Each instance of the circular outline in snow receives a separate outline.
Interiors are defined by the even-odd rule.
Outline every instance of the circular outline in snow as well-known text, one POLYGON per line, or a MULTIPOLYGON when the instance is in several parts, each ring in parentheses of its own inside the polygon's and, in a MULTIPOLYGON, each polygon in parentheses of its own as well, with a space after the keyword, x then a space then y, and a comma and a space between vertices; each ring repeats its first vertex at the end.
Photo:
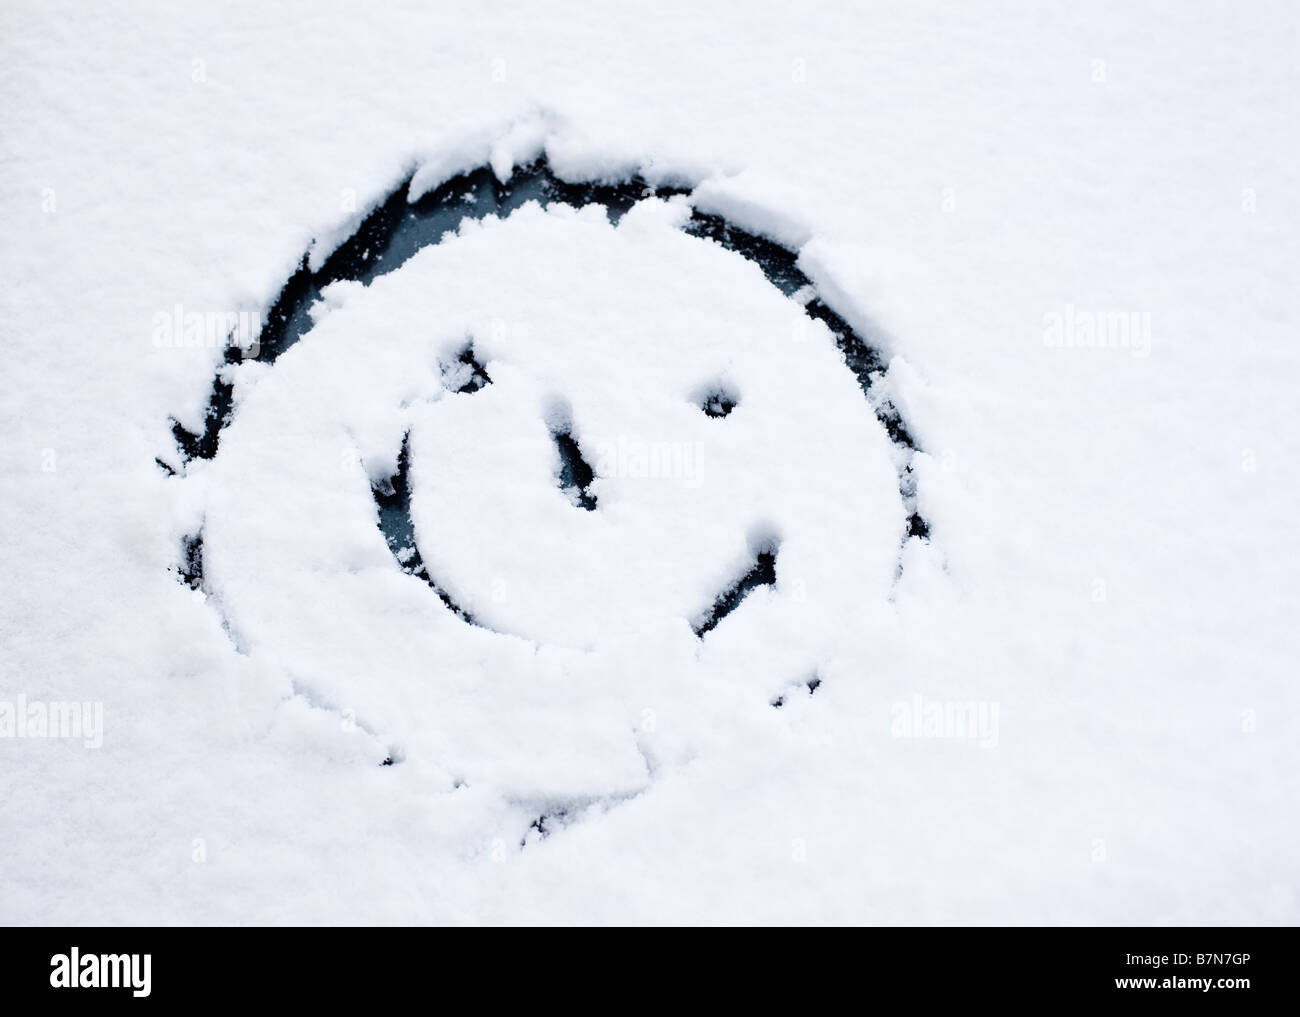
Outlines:
MULTIPOLYGON (((488 215, 505 216, 529 201, 603 205, 614 223, 639 200, 656 194, 639 176, 618 184, 564 182, 554 175, 543 157, 501 180, 485 167, 459 175, 414 202, 408 201, 409 177, 368 214, 355 232, 313 271, 308 256, 282 289, 259 338, 255 362, 271 364, 313 326, 309 311, 326 285, 348 279, 366 283, 399 267, 420 248, 440 241, 445 231, 464 218, 479 219, 488 215)), ((888 399, 875 397, 875 386, 887 369, 877 352, 817 295, 814 285, 796 266, 797 255, 765 238, 736 227, 721 217, 691 209, 684 231, 715 243, 757 264, 776 288, 802 305, 808 317, 825 324, 896 450, 900 497, 905 519, 902 543, 910 537, 928 538, 928 527, 916 511, 911 459, 915 446, 902 419, 888 399)), ((214 457, 222 428, 232 419, 235 381, 243 356, 233 348, 215 382, 205 428, 200 434, 187 431, 178 422, 174 428, 183 459, 214 457)), ((712 608, 696 619, 693 632, 701 640, 757 585, 774 581, 776 546, 770 535, 758 534, 750 541, 755 557, 751 569, 729 588, 720 591, 712 608)), ((456 606, 423 567, 414 547, 388 542, 404 572, 420 575, 455 612, 456 606)), ((185 577, 196 588, 204 586, 202 534, 187 542, 185 577)), ((382 516, 386 500, 409 493, 404 473, 408 455, 402 455, 390 489, 378 484, 374 492, 382 516)), ((703 406, 736 404, 722 382, 702 395, 703 406)), ((484 369, 467 346, 465 365, 469 392, 484 369)), ((803 677, 810 691, 820 682, 815 673, 803 677)), ((660 189, 657 194, 683 196, 685 192, 660 189)))

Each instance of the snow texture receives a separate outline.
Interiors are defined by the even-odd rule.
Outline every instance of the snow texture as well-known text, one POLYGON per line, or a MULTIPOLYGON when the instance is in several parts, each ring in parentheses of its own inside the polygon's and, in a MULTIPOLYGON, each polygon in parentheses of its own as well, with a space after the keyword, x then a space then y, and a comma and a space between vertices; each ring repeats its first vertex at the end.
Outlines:
POLYGON ((702 5, 598 13, 579 5, 115 5, 11 2, 0 42, 1 317, 8 369, 0 380, 4 600, 0 612, 0 922, 835 923, 1295 923, 1300 917, 1296 526, 1297 240, 1295 9, 1284 3, 1014 7, 998 4, 702 5), (5 728, 5 707, 21 702, 103 704, 102 745, 5 728), (371 251, 366 228, 472 177, 426 247, 371 251), (573 200, 539 200, 523 184, 543 164, 573 200), (285 296, 322 282, 318 301, 280 322, 285 296), (186 321, 227 315, 208 341, 186 342, 186 321), (241 312, 262 329, 231 351, 225 333, 241 312), (504 215, 482 208, 517 183, 504 215))

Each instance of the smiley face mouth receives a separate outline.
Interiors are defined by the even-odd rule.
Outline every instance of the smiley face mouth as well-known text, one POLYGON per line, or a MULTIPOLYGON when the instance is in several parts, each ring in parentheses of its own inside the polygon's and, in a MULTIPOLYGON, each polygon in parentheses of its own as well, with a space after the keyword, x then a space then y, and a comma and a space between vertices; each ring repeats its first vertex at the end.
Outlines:
MULTIPOLYGON (((424 581, 450 611, 467 624, 492 629, 456 601, 452 594, 432 576, 419 551, 414 523, 411 517, 410 442, 408 433, 403 439, 396 472, 384 481, 372 485, 372 493, 378 513, 379 527, 394 558, 403 571, 424 581)), ((696 613, 691 622, 692 631, 701 639, 737 608, 751 592, 761 586, 774 586, 776 582, 776 562, 780 540, 771 537, 752 542, 753 562, 737 580, 718 594, 707 608, 696 613)), ((595 475, 571 435, 566 433, 556 438, 561 461, 558 478, 561 489, 574 491, 575 504, 588 511, 596 510, 596 499, 587 492, 595 475)), ((201 546, 187 553, 187 576, 193 572, 195 559, 201 555, 201 546)), ((463 387, 455 390, 460 394, 477 391, 477 387, 463 387)))
MULTIPOLYGON (((688 197, 684 188, 652 188, 638 175, 619 183, 571 183, 556 176, 543 156, 501 182, 487 166, 454 177, 416 201, 407 202, 410 176, 389 193, 320 267, 312 271, 306 254, 269 311, 254 357, 233 346, 225 353, 228 367, 249 359, 271 365, 313 327, 310 309, 330 284, 346 279, 366 284, 399 268, 422 248, 437 244, 466 218, 505 217, 529 201, 574 206, 603 205, 613 225, 643 197, 688 197)), ((913 536, 928 541, 931 528, 918 509, 912 458, 917 446, 900 412, 889 398, 877 395, 889 370, 876 345, 859 334, 819 296, 810 278, 796 265, 797 253, 714 214, 692 209, 683 231, 756 263, 772 286, 801 305, 807 317, 825 325, 895 449, 900 499, 905 510, 900 545, 913 536)), ((381 531, 400 569, 424 580, 447 609, 467 624, 484 626, 430 571, 419 551, 410 508, 409 441, 404 439, 395 474, 371 486, 381 531)), ((756 549, 749 564, 689 619, 696 636, 703 639, 737 609, 753 590, 777 583, 777 545, 756 549)), ((215 379, 201 431, 194 432, 173 421, 180 463, 215 457, 223 430, 233 417, 234 388, 223 371, 215 379)), ((596 512, 599 503, 592 489, 595 474, 572 427, 562 422, 550 430, 558 461, 557 482, 579 509, 596 512)), ((453 392, 470 395, 493 383, 469 342, 444 373, 444 381, 453 392)), ((700 411, 713 418, 726 418, 737 406, 739 395, 721 384, 704 384, 700 391, 700 411)), ((195 590, 204 586, 202 533, 186 538, 180 577, 195 590)), ((158 465, 171 474, 176 469, 159 458, 158 465)))

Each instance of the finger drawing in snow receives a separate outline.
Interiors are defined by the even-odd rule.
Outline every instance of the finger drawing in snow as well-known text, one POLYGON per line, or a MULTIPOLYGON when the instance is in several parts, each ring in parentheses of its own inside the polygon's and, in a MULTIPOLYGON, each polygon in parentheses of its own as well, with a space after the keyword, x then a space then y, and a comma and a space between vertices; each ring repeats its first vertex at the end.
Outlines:
POLYGON ((323 925, 1249 926, 1299 923, 1300 583, 1297 266, 1295 3, 1180 3, 689 3, 678 6, 443 3, 83 3, 7 0, 0 38, 0 217, 4 558, 0 637, 0 923, 30 926, 323 925))
POLYGON ((205 477, 204 525, 187 550, 186 579, 207 591, 238 649, 282 664, 312 703, 353 713, 385 763, 420 757, 463 786, 486 786, 536 815, 531 835, 642 791, 661 768, 681 764, 729 723, 737 696, 781 708, 792 686, 814 690, 824 662, 861 653, 867 621, 886 611, 906 540, 930 536, 916 505, 910 431, 880 384, 887 368, 879 353, 825 302, 791 250, 693 206, 687 193, 630 179, 618 184, 565 184, 540 158, 501 177, 484 167, 420 194, 408 177, 327 257, 306 256, 268 316, 253 358, 233 350, 217 379, 203 432, 175 428, 186 474, 205 477))

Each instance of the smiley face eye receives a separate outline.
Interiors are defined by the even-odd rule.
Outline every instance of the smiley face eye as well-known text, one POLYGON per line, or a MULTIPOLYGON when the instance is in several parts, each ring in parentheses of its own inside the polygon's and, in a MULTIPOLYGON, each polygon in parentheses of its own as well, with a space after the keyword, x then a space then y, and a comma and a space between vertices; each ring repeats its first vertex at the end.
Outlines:
POLYGON ((700 407, 706 415, 712 418, 725 418, 735 409, 739 402, 739 398, 729 388, 722 386, 714 386, 707 389, 700 403, 700 407))
POLYGON ((458 394, 471 394, 490 384, 492 380, 487 373, 484 365, 478 360, 472 340, 458 354, 451 364, 444 364, 442 370, 442 380, 445 388, 458 394))
POLYGON ((588 511, 594 511, 598 505, 596 499, 589 489, 595 478, 594 471, 584 458, 570 427, 552 431, 551 435, 559 457, 560 465, 558 476, 559 486, 578 506, 588 511))
POLYGON ((558 487, 575 505, 587 511, 594 511, 597 506, 596 497, 590 489, 596 477, 595 471, 584 457, 576 435, 570 403, 560 395, 551 395, 544 407, 543 414, 558 460, 556 478, 558 487))

